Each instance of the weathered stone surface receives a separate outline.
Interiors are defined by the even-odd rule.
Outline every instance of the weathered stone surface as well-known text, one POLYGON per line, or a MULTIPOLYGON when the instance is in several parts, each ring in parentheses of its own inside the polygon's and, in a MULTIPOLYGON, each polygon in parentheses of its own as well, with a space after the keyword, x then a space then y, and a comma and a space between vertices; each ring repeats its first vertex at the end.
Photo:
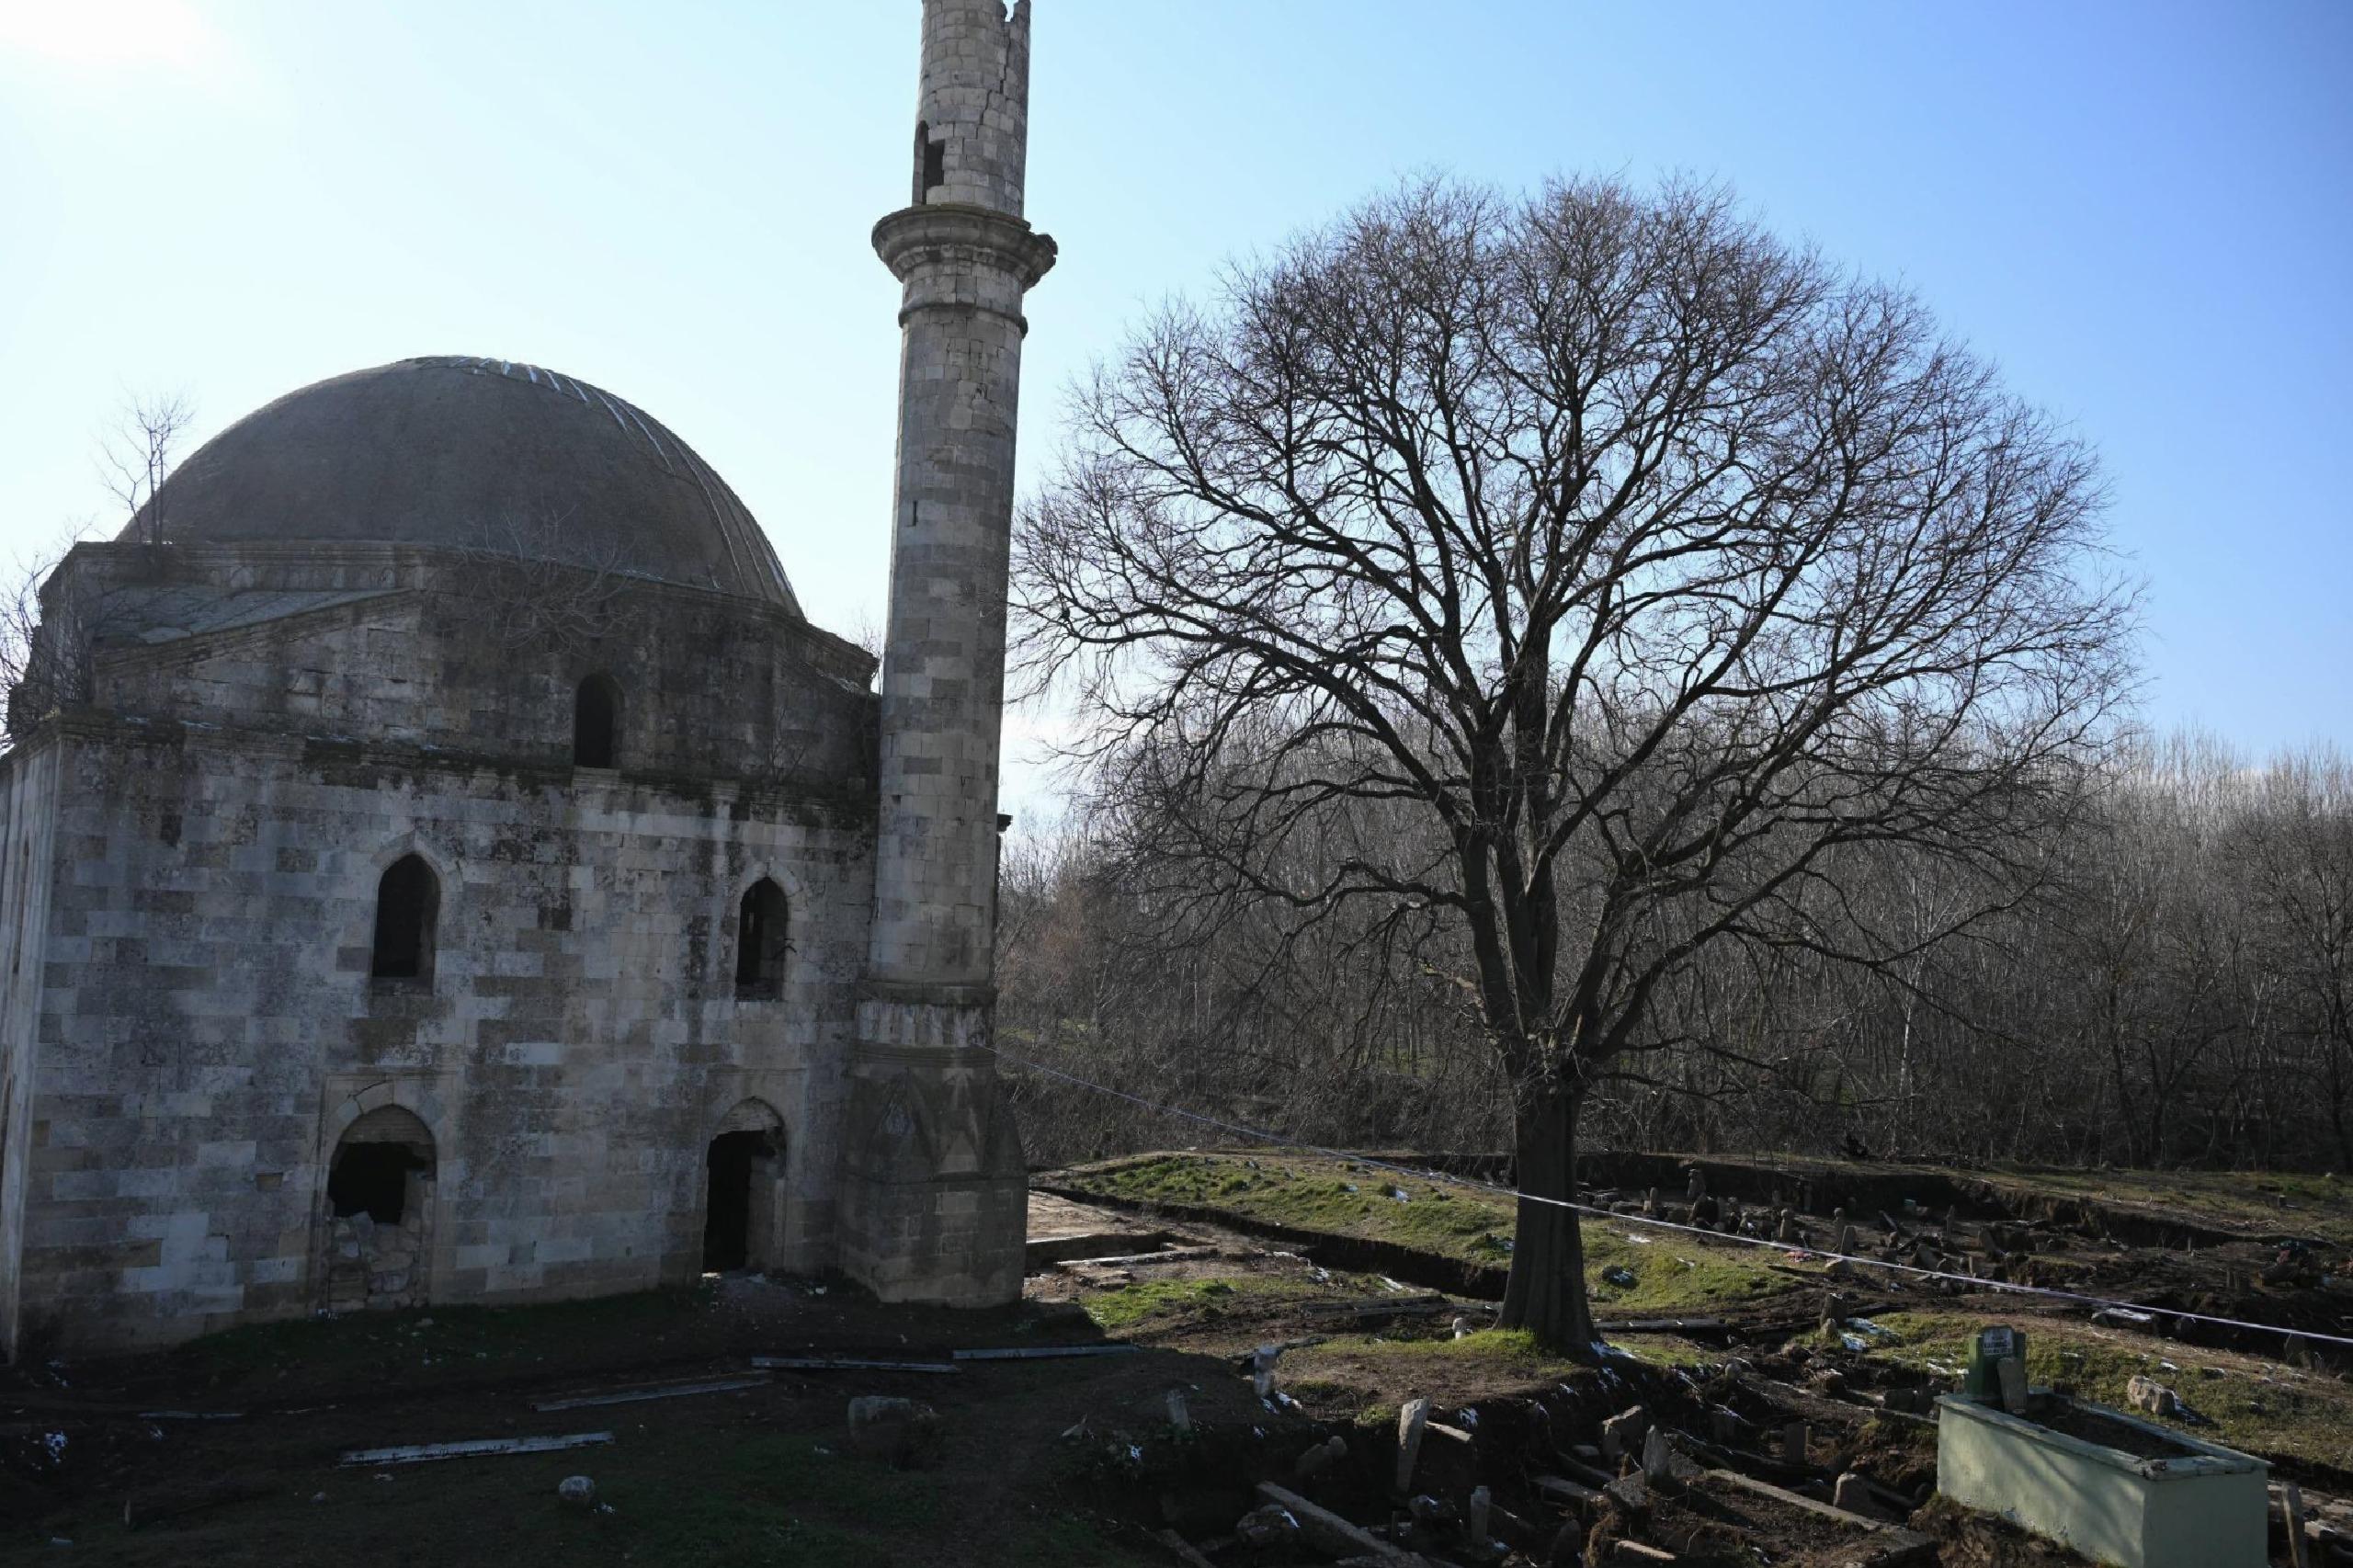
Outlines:
POLYGON ((67 1350, 125 1347, 311 1312, 595 1295, 691 1280, 702 1267, 712 1141, 750 1132, 745 1260, 797 1272, 842 1267, 888 1299, 993 1304, 1018 1296, 1025 1215, 1021 1153, 989 1056, 1006 564, 1024 295, 1055 254, 1022 220, 1029 17, 993 0, 926 0, 914 202, 876 233, 906 291, 887 682, 870 693, 875 660, 807 623, 747 509, 666 427, 582 381, 501 360, 405 361, 284 398, 190 459, 167 505, 114 542, 79 547, 46 589, 37 665, 66 675, 11 692, 0 816, 0 1349, 42 1326, 67 1350), (428 869, 430 936, 415 975, 372 975, 381 880, 409 856, 428 869), (340 1150, 390 1141, 416 1154, 394 1225, 329 1197, 340 1150), (781 892, 783 927, 739 984, 739 911, 763 879, 781 892), (587 687, 617 714, 612 748, 574 754, 575 701, 587 687))
POLYGON ((1055 245, 1024 222, 1029 8, 985 0, 926 0, 911 204, 876 225, 876 251, 903 284, 900 417, 890 608, 881 701, 873 917, 852 1075, 841 1214, 842 1267, 885 1300, 995 1305, 1018 1298, 1026 1199, 1018 1143, 995 1084, 991 1045, 999 779, 1009 546, 1025 292, 1053 265, 1055 245))
POLYGON ((756 1261, 808 1271, 833 1266, 841 1115, 871 880, 863 657, 764 607, 654 586, 628 590, 638 633, 626 646, 508 646, 460 562, 410 549, 199 547, 142 563, 142 546, 87 547, 72 566, 102 598, 119 577, 189 610, 261 586, 289 595, 366 577, 387 590, 360 611, 338 609, 141 642, 161 624, 131 615, 101 648, 92 701, 49 718, 0 763, 0 925, 19 958, 0 1013, 0 1339, 45 1318, 75 1347, 165 1341, 241 1322, 433 1300, 520 1300, 631 1290, 691 1278, 699 1267, 707 1148, 733 1108, 755 1102, 781 1132, 756 1261), (365 1115, 389 1106, 417 1119, 433 1155, 411 1228, 329 1214, 325 1186, 340 1139, 365 1115), (421 984, 369 979, 379 877, 405 853, 424 857, 439 883, 433 971, 421 984), (787 890, 793 941, 775 998, 739 1000, 733 982, 736 904, 760 876, 787 890), (573 687, 601 666, 633 698, 617 770, 570 767, 573 687), (762 771, 768 739, 792 733, 813 769, 790 777, 762 771))
POLYGON ((883 1396, 867 1396, 851 1400, 848 1406, 848 1440, 851 1450, 859 1456, 905 1467, 923 1465, 936 1455, 940 1438, 938 1417, 930 1407, 904 1398, 883 1396))

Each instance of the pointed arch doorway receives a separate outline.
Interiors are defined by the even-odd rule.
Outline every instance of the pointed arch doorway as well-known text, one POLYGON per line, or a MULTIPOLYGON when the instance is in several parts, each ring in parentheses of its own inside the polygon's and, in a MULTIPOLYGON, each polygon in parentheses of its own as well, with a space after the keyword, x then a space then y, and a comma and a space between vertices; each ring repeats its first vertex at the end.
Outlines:
POLYGON ((787 1154, 782 1120, 773 1108, 757 1099, 745 1099, 730 1111, 706 1149, 702 1271, 719 1273, 768 1267, 778 1256, 787 1154))
POLYGON ((433 1133, 412 1110, 396 1104, 383 1104, 358 1117, 341 1133, 329 1158, 324 1193, 324 1307, 331 1312, 398 1309, 426 1304, 431 1298, 432 1233, 437 1153, 433 1133))

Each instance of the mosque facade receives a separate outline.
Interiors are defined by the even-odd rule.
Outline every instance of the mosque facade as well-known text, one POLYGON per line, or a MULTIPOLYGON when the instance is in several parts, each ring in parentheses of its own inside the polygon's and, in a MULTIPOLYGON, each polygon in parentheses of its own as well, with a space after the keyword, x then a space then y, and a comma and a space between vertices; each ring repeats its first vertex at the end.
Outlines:
POLYGON ((114 540, 78 546, 46 585, 0 781, 0 1344, 121 1349, 312 1312, 570 1298, 687 1283, 714 1268, 846 1274, 884 1299, 991 1305, 1019 1293, 1024 1207, 1022 1156, 989 1052, 1006 588, 1023 298, 1054 256, 1022 218, 1029 45, 1028 5, 926 0, 910 204, 877 224, 875 245, 905 290, 890 613, 882 664, 808 621, 774 549, 745 504, 677 434, 620 395, 539 366, 468 356, 414 358, 310 385, 252 413, 189 457, 114 540))

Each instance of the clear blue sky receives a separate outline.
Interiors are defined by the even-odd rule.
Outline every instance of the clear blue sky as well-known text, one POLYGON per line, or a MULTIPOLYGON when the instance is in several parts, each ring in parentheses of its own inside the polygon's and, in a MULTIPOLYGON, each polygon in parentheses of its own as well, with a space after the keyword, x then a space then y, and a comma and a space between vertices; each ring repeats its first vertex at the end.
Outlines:
MULTIPOLYGON (((1034 474, 1052 446, 1063 385, 1145 304, 1201 285, 1222 256, 1267 244, 1412 169, 1434 167, 1520 187, 1561 169, 1720 176, 1772 224, 1865 271, 1907 279, 1943 319, 2101 448, 2114 486, 2114 537, 2149 584, 2151 719, 2198 722, 2250 749, 2353 734, 2353 511, 2340 468, 2353 416, 2353 4, 1586 5, 1559 0, 1037 0, 1029 216, 1061 241, 1063 263, 1031 299, 1024 468, 1034 474)), ((844 631, 881 614, 892 459, 896 294, 866 234, 904 195, 918 9, 914 0, 781 4, 199 4, 180 0, 0 0, 0 562, 110 508, 91 466, 95 436, 127 390, 185 388, 206 435, 280 392, 332 373, 420 353, 486 353, 554 366, 626 394, 673 425, 728 476, 767 527, 813 616, 844 631)))

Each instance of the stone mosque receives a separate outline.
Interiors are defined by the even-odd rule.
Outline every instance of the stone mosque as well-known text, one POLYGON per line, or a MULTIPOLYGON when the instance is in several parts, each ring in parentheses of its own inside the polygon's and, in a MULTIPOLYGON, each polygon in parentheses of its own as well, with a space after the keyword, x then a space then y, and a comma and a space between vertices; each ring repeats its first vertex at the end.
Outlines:
POLYGON ((10 691, 0 800, 0 1344, 116 1349, 326 1311, 570 1298, 687 1283, 713 1268, 838 1271, 886 1300, 994 1305, 1019 1294, 1025 1223, 1023 1156, 988 1050, 1006 574, 1023 301, 1056 253, 1023 219, 1029 19, 1026 0, 925 0, 910 204, 876 225, 874 246, 904 288, 887 643, 881 664, 810 620, 745 501, 676 433, 626 399, 567 374, 494 358, 419 358, 319 381, 255 411, 189 457, 114 540, 78 546, 45 585, 27 678, 10 691))

